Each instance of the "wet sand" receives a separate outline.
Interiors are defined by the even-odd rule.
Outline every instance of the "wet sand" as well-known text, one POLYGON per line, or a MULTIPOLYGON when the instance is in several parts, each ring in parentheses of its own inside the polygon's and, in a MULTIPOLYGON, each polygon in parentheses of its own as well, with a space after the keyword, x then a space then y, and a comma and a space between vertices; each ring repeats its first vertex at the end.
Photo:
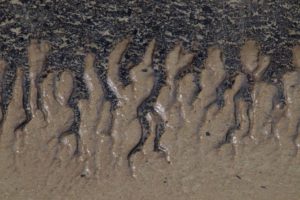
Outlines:
MULTIPOLYGON (((286 72, 282 78, 285 102, 281 102, 278 96, 278 89, 274 84, 265 82, 261 77, 269 64, 270 56, 260 54, 259 44, 254 41, 247 41, 240 51, 240 58, 243 67, 240 71, 230 77, 231 85, 223 92, 224 103, 222 107, 217 104, 219 86, 228 76, 224 66, 222 50, 215 46, 208 48, 208 57, 199 76, 202 89, 199 94, 195 94, 195 86, 193 74, 188 74, 178 81, 175 77, 178 71, 189 66, 194 56, 177 43, 164 60, 167 73, 165 86, 161 90, 155 103, 154 110, 146 115, 149 122, 150 135, 142 149, 133 155, 129 167, 127 158, 128 154, 140 139, 141 128, 136 109, 150 93, 155 81, 152 63, 155 41, 149 43, 141 63, 131 69, 132 84, 125 87, 119 82, 118 69, 121 58, 130 41, 128 38, 117 44, 111 53, 108 64, 108 82, 120 101, 115 110, 111 110, 110 104, 104 97, 104 91, 95 71, 95 55, 91 53, 86 55, 83 77, 90 97, 78 101, 78 107, 81 115, 78 146, 76 146, 78 138, 70 128, 75 118, 73 109, 67 103, 74 87, 74 75, 69 71, 65 71, 60 74, 53 72, 48 73, 39 86, 36 81, 40 73, 47 54, 51 49, 46 42, 32 41, 28 49, 30 77, 30 105, 33 118, 20 127, 21 122, 26 121, 26 117, 22 102, 24 73, 21 65, 17 70, 13 91, 13 97, 2 125, 0 148, 0 199, 164 199, 299 199, 300 169, 300 157, 299 153, 300 143, 299 130, 300 112, 298 103, 300 96, 300 46, 294 48, 294 71, 286 72), (163 122, 165 126, 159 144, 163 151, 154 151, 157 143, 157 128, 163 122), (253 102, 246 101, 241 94, 244 88, 248 88, 253 102), (36 97, 39 89, 41 93, 41 101, 36 97)), ((0 61, 1 78, 5 70, 5 61, 0 61)))

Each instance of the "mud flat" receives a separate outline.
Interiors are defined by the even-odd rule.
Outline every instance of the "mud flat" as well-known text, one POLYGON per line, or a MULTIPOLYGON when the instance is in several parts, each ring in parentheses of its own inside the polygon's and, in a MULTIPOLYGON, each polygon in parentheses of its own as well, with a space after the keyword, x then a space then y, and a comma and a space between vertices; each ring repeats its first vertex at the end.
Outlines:
MULTIPOLYGON (((28 48, 30 87, 29 103, 30 113, 24 108, 25 74, 21 65, 17 68, 12 89, 12 98, 6 111, 2 113, 0 152, 0 199, 240 199, 298 199, 300 194, 299 188, 300 180, 300 140, 298 127, 300 119, 299 100, 300 96, 300 46, 293 47, 293 70, 287 71, 282 77, 278 77, 282 87, 273 82, 264 81, 263 74, 267 69, 271 59, 261 51, 260 44, 253 40, 246 41, 240 49, 241 70, 230 75, 225 69, 222 50, 216 46, 209 47, 207 57, 198 76, 203 90, 197 92, 194 73, 187 73, 183 76, 178 75, 190 66, 195 55, 187 50, 179 43, 175 44, 164 60, 165 74, 162 86, 152 62, 157 44, 155 40, 149 42, 139 63, 131 67, 129 76, 132 82, 126 86, 121 84, 118 74, 118 68, 122 57, 132 39, 127 38, 116 44, 109 56, 106 83, 99 76, 94 68, 97 57, 93 52, 85 54, 83 81, 86 85, 87 97, 76 102, 77 109, 67 103, 74 89, 74 73, 68 70, 43 72, 43 67, 51 47, 47 41, 32 40, 28 48), (118 100, 116 106, 105 97, 107 84, 118 100), (225 80, 228 84, 221 93, 217 91, 225 80), (76 111, 80 113, 80 120, 76 122, 76 111), (74 128, 74 123, 79 125, 74 128), (281 91, 284 97, 280 96, 281 91)), ((8 64, 4 60, 0 62, 2 82, 7 75, 8 64)))

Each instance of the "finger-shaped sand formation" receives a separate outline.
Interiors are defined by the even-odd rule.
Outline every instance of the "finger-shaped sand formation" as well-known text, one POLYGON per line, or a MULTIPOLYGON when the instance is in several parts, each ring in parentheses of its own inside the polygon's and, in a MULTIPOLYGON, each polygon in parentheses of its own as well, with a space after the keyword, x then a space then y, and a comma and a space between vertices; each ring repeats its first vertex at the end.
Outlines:
MULTIPOLYGON (((208 56, 199 74, 192 70, 194 54, 186 52, 180 43, 174 46, 166 55, 164 60, 156 59, 157 45, 155 40, 149 41, 144 53, 134 65, 127 64, 129 82, 123 83, 119 69, 124 66, 120 64, 132 41, 127 38, 116 44, 109 56, 105 75, 99 75, 95 66, 97 62, 97 56, 93 53, 86 53, 82 78, 86 87, 87 97, 80 99, 76 102, 80 116, 77 122, 74 108, 69 101, 74 90, 74 74, 70 71, 45 71, 45 61, 50 50, 49 44, 43 41, 32 40, 28 50, 29 72, 29 96, 24 95, 26 90, 24 69, 20 65, 17 69, 16 76, 12 90, 12 98, 2 117, 2 130, 1 139, 4 146, 11 146, 15 153, 20 154, 26 151, 27 146, 35 142, 40 144, 28 148, 39 148, 43 145, 47 146, 47 151, 59 150, 56 146, 72 146, 74 156, 78 154, 83 163, 82 176, 88 176, 99 171, 102 164, 97 157, 103 156, 103 150, 101 144, 105 141, 109 143, 107 152, 114 158, 113 165, 121 165, 126 158, 131 168, 135 170, 133 157, 137 152, 142 151, 147 142, 148 136, 152 138, 154 152, 159 152, 164 155, 168 162, 172 161, 172 153, 161 141, 165 134, 175 134, 178 140, 186 135, 176 135, 181 130, 194 134, 199 142, 199 147, 205 154, 231 144, 234 154, 239 152, 239 146, 248 145, 258 145, 270 140, 278 141, 279 148, 289 156, 294 156, 298 153, 299 143, 298 131, 300 116, 297 101, 299 94, 299 45, 293 49, 293 59, 294 69, 277 78, 280 84, 265 81, 263 77, 268 68, 270 61, 270 56, 262 54, 258 43, 252 40, 246 41, 240 49, 240 60, 243 66, 239 71, 233 74, 225 70, 222 50, 215 46, 208 49, 208 56), (196 77, 200 80, 201 91, 197 92, 196 77), (113 94, 115 101, 107 96, 113 94), (223 99, 223 103, 219 104, 217 99, 223 99), (74 142, 69 141, 72 135, 74 142), (282 90, 283 96, 279 95, 282 90), (12 129, 13 133, 9 134, 12 129)), ((1 63, 2 84, 5 76, 7 65, 4 59, 1 63)))

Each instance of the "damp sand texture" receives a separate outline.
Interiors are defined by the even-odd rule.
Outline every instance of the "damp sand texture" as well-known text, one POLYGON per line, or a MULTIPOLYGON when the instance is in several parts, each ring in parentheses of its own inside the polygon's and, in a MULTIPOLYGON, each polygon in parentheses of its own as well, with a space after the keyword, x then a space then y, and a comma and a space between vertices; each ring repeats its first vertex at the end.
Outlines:
POLYGON ((184 3, 180 2, 154 2, 142 3, 135 1, 116 4, 93 1, 69 3, 62 1, 55 4, 47 1, 37 4, 14 0, 1 3, 0 40, 1 49, 0 72, 1 91, 0 140, 0 199, 164 199, 285 199, 298 200, 300 195, 300 157, 299 153, 300 143, 299 129, 300 113, 300 78, 299 7, 298 2, 288 1, 282 3, 267 1, 231 2, 221 3, 210 1, 184 3))

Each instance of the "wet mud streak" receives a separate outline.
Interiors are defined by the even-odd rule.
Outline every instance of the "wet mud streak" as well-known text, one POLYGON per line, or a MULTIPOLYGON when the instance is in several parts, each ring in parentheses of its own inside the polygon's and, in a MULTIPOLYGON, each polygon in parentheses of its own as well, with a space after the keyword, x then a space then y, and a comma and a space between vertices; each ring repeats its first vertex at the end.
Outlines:
POLYGON ((88 99, 83 99, 79 100, 78 104, 78 108, 81 116, 79 128, 81 156, 85 163, 85 166, 82 174, 86 177, 90 175, 92 169, 94 173, 98 166, 94 161, 95 160, 89 161, 89 157, 93 158, 98 155, 96 155, 96 148, 99 141, 97 135, 97 130, 98 124, 100 120, 100 114, 106 114, 100 111, 103 109, 104 98, 103 97, 103 90, 99 89, 99 86, 101 89, 101 84, 99 79, 96 74, 94 66, 95 60, 95 55, 91 53, 87 54, 85 59, 84 76, 84 80, 87 87, 88 92, 89 96, 88 99))
POLYGON ((57 73, 53 72, 48 73, 42 82, 41 86, 43 91, 42 95, 43 101, 43 106, 47 116, 47 123, 46 128, 52 134, 48 134, 46 140, 48 144, 54 139, 57 143, 61 144, 64 138, 70 135, 74 135, 76 142, 76 147, 74 153, 76 156, 79 152, 79 137, 74 126, 76 118, 76 110, 70 107, 69 100, 73 91, 74 81, 72 72, 67 70, 61 73, 58 79, 57 77, 57 73))
POLYGON ((263 76, 270 66, 270 57, 265 55, 260 51, 260 47, 253 41, 248 41, 245 45, 241 57, 244 62, 244 70, 250 78, 248 82, 249 87, 247 92, 249 92, 249 96, 251 100, 251 104, 249 108, 250 115, 249 116, 250 125, 249 134, 250 138, 256 142, 265 140, 269 138, 272 134, 272 116, 274 112, 274 108, 280 104, 280 100, 279 91, 276 85, 264 81, 263 76), (246 50, 248 45, 248 51, 246 50), (244 61, 248 60, 248 62, 244 61))
MULTIPOLYGON (((1 129, 2 129, 7 116, 7 112, 10 102, 12 98, 13 87, 16 76, 16 67, 13 62, 9 63, 4 61, 5 70, 4 71, 3 80, 11 80, 9 81, 3 81, 2 83, 2 87, 3 89, 1 95, 1 107, 2 117, 0 121, 0 125, 1 129), (5 92, 6 91, 8 92, 5 92)), ((2 133, 2 130, 1 131, 2 133)))
POLYGON ((282 79, 284 87, 284 93, 286 101, 285 102, 285 106, 282 113, 281 117, 276 125, 275 131, 275 135, 278 139, 283 156, 288 157, 294 157, 298 152, 297 144, 296 140, 299 139, 299 128, 300 118, 299 109, 299 105, 298 101, 300 92, 299 87, 299 79, 300 75, 299 72, 300 62, 299 64, 300 47, 296 46, 293 50, 294 62, 293 62, 295 70, 288 72, 284 74, 282 79))
POLYGON ((2 95, 3 93, 4 80, 4 76, 6 65, 5 61, 3 60, 1 60, 0 63, 0 110, 1 108, 0 113, 0 132, 1 130, 0 135, 2 132, 2 127, 5 115, 5 111, 4 110, 2 101, 3 99, 2 95))
POLYGON ((223 65, 223 61, 221 56, 222 54, 221 50, 215 47, 211 47, 208 52, 208 58, 206 62, 205 68, 201 71, 200 78, 200 82, 202 89, 200 93, 197 97, 193 102, 188 115, 192 115, 191 122, 191 126, 196 126, 192 129, 194 129, 196 134, 198 135, 205 120, 207 113, 209 107, 216 103, 218 96, 217 92, 217 88, 219 87, 226 77, 226 73, 223 65), (216 58, 214 61, 214 57, 216 58))
MULTIPOLYGON (((19 125, 20 121, 23 121, 25 118, 23 103, 24 88, 23 86, 25 77, 24 75, 24 71, 25 70, 20 67, 16 69, 15 77, 13 78, 12 87, 11 86, 12 92, 12 97, 13 97, 7 106, 7 107, 1 128, 1 143, 2 147, 8 148, 13 151, 17 153, 18 149, 16 146, 16 138, 20 138, 21 134, 18 133, 13 131, 17 125, 19 125)), ((12 157, 16 158, 15 157, 14 154, 12 157)))
POLYGON ((26 82, 24 82, 24 88, 25 92, 23 98, 23 104, 26 114, 26 119, 22 122, 15 128, 15 132, 18 131, 22 131, 25 127, 32 119, 36 116, 39 109, 42 113, 45 118, 45 113, 43 109, 42 110, 41 91, 40 82, 42 74, 42 70, 45 70, 45 67, 44 67, 47 55, 50 48, 48 44, 44 41, 40 42, 40 43, 36 40, 31 40, 28 49, 27 48, 28 56, 29 76, 30 77, 26 76, 26 82), (29 81, 29 85, 27 85, 28 83, 29 81))
MULTIPOLYGON (((137 107, 137 117, 139 121, 141 129, 141 136, 138 143, 131 149, 127 156, 128 163, 131 168, 132 166, 132 156, 136 153, 142 150, 143 147, 151 132, 150 124, 147 118, 149 114, 154 114, 158 116, 159 115, 154 109, 155 104, 159 95, 160 91, 165 84, 166 77, 166 73, 163 64, 162 66, 162 61, 165 57, 165 49, 161 49, 162 47, 157 43, 156 50, 154 53, 153 65, 154 73, 154 84, 151 91, 150 95, 137 107)), ((165 123, 160 116, 158 117, 159 121, 156 125, 156 136, 154 148, 155 151, 162 152, 165 154, 167 153, 165 148, 160 145, 160 139, 164 132, 165 128, 165 123)))
POLYGON ((216 128, 217 126, 212 125, 212 126, 209 131, 210 132, 214 133, 214 137, 208 137, 214 142, 211 142, 212 149, 213 148, 219 148, 223 146, 221 145, 227 144, 232 142, 232 135, 235 130, 239 127, 237 123, 237 105, 236 103, 238 100, 240 92, 243 88, 245 86, 246 80, 246 75, 241 73, 239 73, 234 77, 232 85, 227 89, 225 90, 224 95, 224 106, 220 109, 216 115, 214 120, 215 120, 220 123, 223 124, 222 127, 221 131, 216 128), (220 135, 217 134, 220 133, 220 135))
POLYGON ((109 46, 109 47, 106 46, 110 44, 106 44, 103 48, 105 48, 105 49, 102 54, 100 54, 99 58, 97 55, 96 58, 96 63, 97 71, 99 78, 101 81, 102 88, 104 92, 105 99, 110 103, 110 118, 108 131, 106 134, 110 135, 114 122, 115 117, 114 115, 115 111, 118 107, 119 100, 116 94, 113 90, 108 81, 107 73, 107 69, 109 53, 107 49, 111 49, 113 47, 109 46))
POLYGON ((143 53, 145 50, 148 41, 143 38, 140 32, 136 29, 137 30, 133 30, 133 34, 134 34, 130 40, 130 42, 129 46, 124 54, 124 55, 120 63, 120 67, 119 68, 118 73, 120 80, 124 87, 129 86, 132 82, 132 81, 130 77, 130 70, 134 67, 138 65, 142 60, 143 53))
MULTIPOLYGON (((245 77, 244 82, 239 92, 233 100, 232 98, 232 102, 234 102, 234 110, 233 114, 234 118, 234 125, 228 129, 224 138, 223 142, 220 143, 220 147, 225 144, 233 143, 233 145, 238 145, 243 137, 245 137, 250 134, 252 123, 249 112, 252 108, 253 100, 253 95, 251 96, 253 90, 255 78, 256 76, 260 81, 261 75, 265 72, 267 65, 261 66, 260 65, 258 69, 259 61, 259 56, 260 50, 257 43, 252 40, 247 40, 241 47, 239 51, 239 56, 236 56, 240 59, 236 63, 241 63, 240 74, 245 77)), ((234 151, 236 152, 237 147, 234 151)))
POLYGON ((196 67, 192 65, 193 61, 195 58, 195 54, 185 52, 181 44, 177 44, 173 50, 168 54, 166 61, 166 69, 167 73, 166 86, 164 90, 162 90, 160 97, 157 103, 157 107, 159 111, 160 110, 162 109, 159 107, 163 107, 165 111, 168 116, 166 117, 170 117, 170 110, 178 103, 177 99, 179 87, 179 84, 180 80, 188 74, 194 73, 194 67, 196 67))

